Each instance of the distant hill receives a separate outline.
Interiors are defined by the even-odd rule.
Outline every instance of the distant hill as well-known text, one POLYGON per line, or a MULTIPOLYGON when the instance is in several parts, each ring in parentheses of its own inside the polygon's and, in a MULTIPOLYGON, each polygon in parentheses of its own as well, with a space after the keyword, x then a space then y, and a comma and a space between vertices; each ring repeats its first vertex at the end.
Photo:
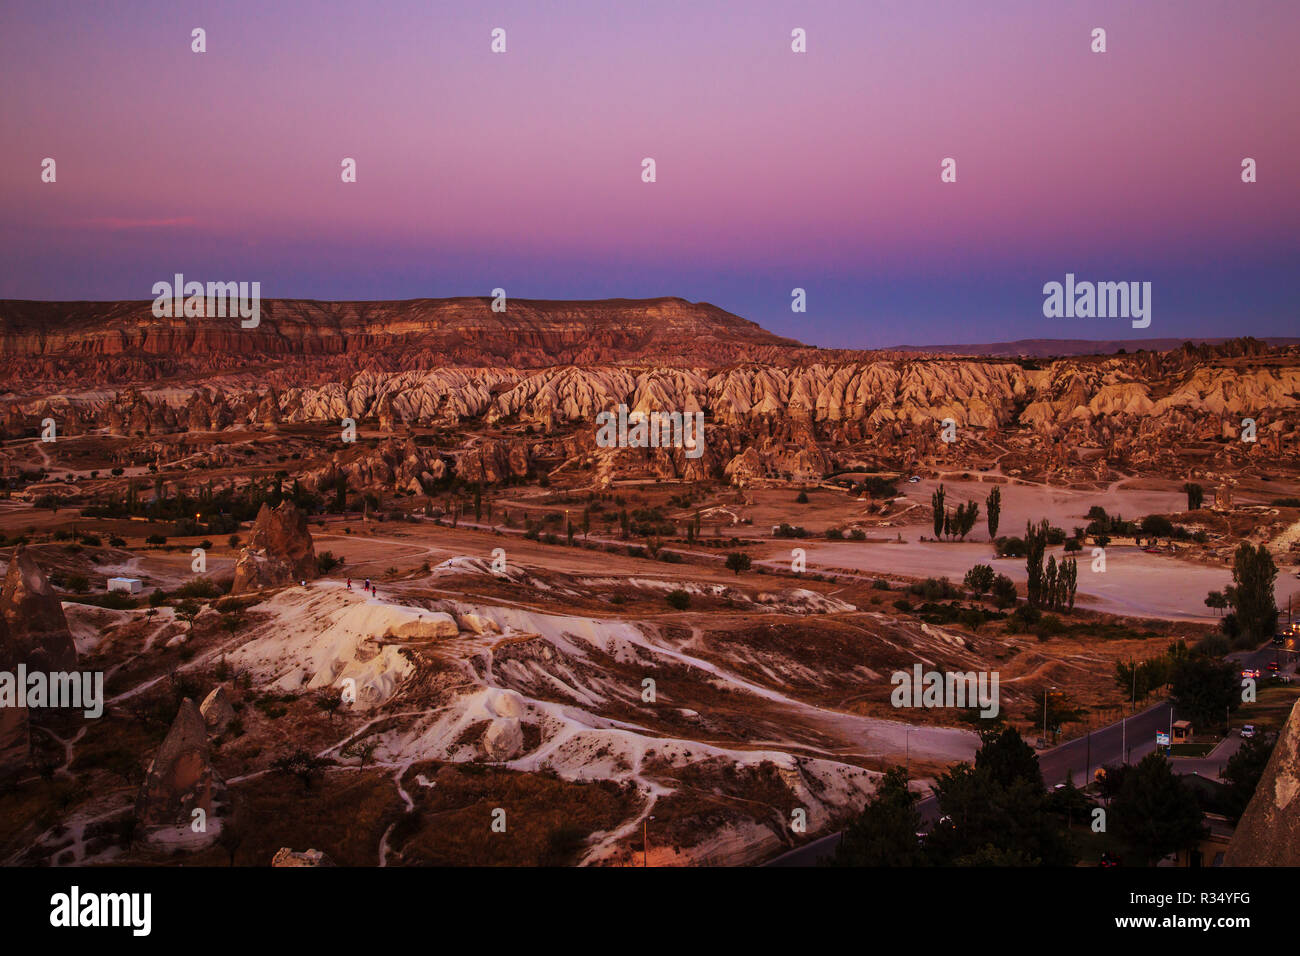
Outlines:
MULTIPOLYGON (((1198 345, 1219 345, 1232 341, 1232 337, 1193 337, 1189 338, 1161 338, 1117 340, 1055 339, 1031 339, 981 344, 933 345, 920 346, 904 345, 893 347, 889 351, 998 357, 1043 358, 1061 356, 1106 355, 1124 351, 1131 353, 1141 350, 1154 351, 1167 351, 1176 349, 1188 342, 1198 345)), ((1300 345, 1300 337, 1269 337, 1258 340, 1274 347, 1300 345)))

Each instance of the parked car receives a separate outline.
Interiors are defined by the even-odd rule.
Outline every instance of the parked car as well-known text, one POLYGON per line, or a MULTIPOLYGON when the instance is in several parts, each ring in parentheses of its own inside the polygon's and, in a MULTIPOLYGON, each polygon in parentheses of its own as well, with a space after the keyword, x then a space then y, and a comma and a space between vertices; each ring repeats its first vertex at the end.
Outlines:
POLYGON ((1240 736, 1244 739, 1248 739, 1253 738, 1256 734, 1256 730, 1252 724, 1247 724, 1242 726, 1240 732, 1240 736))

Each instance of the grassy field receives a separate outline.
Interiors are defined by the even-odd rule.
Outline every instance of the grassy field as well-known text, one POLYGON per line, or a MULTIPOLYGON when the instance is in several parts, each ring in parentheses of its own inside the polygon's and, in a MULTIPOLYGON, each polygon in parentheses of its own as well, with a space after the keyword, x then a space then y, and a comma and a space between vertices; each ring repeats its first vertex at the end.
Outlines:
POLYGON ((1263 683, 1260 687, 1256 702, 1243 704, 1233 715, 1233 725, 1239 728, 1243 724, 1249 723, 1254 725, 1257 731, 1277 732, 1281 729, 1297 700, 1300 700, 1300 684, 1263 683))

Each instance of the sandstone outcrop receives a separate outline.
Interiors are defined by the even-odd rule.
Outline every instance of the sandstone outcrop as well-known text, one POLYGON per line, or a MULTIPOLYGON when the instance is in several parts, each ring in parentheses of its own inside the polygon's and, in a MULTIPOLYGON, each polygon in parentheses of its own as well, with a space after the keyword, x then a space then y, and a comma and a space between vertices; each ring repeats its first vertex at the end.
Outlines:
POLYGON ((141 825, 147 828, 159 827, 190 826, 194 809, 202 809, 207 818, 213 818, 221 802, 223 784, 211 764, 207 732, 203 717, 191 699, 185 698, 169 731, 152 762, 137 797, 136 815, 141 825))
POLYGON ((313 540, 307 526, 305 515, 287 500, 274 509, 268 504, 263 504, 255 520, 248 544, 242 551, 236 563, 232 594, 287 584, 314 578, 318 575, 313 540))
POLYGON ((200 712, 204 720, 206 728, 212 733, 221 733, 235 717, 235 711, 223 686, 219 685, 209 693, 200 706, 200 712))
MULTIPOLYGON (((27 767, 30 755, 30 732, 27 708, 15 705, 9 706, 0 706, 0 781, 9 780, 18 775, 27 767)), ((0 615, 0 670, 13 673, 18 662, 16 650, 9 641, 7 627, 4 618, 0 615)))
POLYGON ((1300 703, 1293 708, 1278 738, 1273 752, 1253 796, 1237 826, 1224 859, 1226 866, 1300 866, 1300 703))
POLYGON ((30 670, 65 671, 75 669, 77 661, 77 652, 60 600, 42 571, 26 548, 18 546, 11 559, 0 594, 0 616, 4 621, 14 661, 25 663, 30 670))
POLYGON ((286 847, 278 850, 273 857, 271 867, 331 867, 336 866, 331 858, 323 851, 312 849, 301 851, 296 851, 286 847))

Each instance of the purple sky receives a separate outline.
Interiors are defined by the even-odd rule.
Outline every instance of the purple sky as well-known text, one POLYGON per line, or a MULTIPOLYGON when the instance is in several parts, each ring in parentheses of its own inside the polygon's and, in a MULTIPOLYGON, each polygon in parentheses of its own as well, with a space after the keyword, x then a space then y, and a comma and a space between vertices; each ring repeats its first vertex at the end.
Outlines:
POLYGON ((1300 334, 1300 86, 1297 82, 1300 2, 1023 2, 578 2, 130 2, 103 4, 7 0, 0 10, 0 298, 148 299, 152 284, 179 271, 196 280, 261 280, 264 296, 377 299, 506 293, 536 298, 678 295, 715 304, 815 345, 858 347, 1013 339, 1300 334), (1152 281, 1153 324, 1139 331, 1121 319, 1044 319, 1041 286, 1070 270, 1083 279, 1152 281), (790 289, 808 289, 808 314, 790 313, 790 289), (939 161, 956 157, 958 183, 939 183, 939 161), (357 158, 358 183, 340 183, 340 159, 357 158), (808 30, 808 54, 790 52, 791 28, 808 30), (1259 161, 1259 183, 1240 182, 1244 156, 1259 161), (190 53, 190 30, 207 29, 208 53, 190 53), (509 52, 492 55, 489 32, 505 27, 509 52), (1108 53, 1090 53, 1090 30, 1106 28, 1108 53), (39 182, 43 157, 57 159, 58 183, 39 182), (642 157, 657 159, 658 182, 640 182, 642 157))

